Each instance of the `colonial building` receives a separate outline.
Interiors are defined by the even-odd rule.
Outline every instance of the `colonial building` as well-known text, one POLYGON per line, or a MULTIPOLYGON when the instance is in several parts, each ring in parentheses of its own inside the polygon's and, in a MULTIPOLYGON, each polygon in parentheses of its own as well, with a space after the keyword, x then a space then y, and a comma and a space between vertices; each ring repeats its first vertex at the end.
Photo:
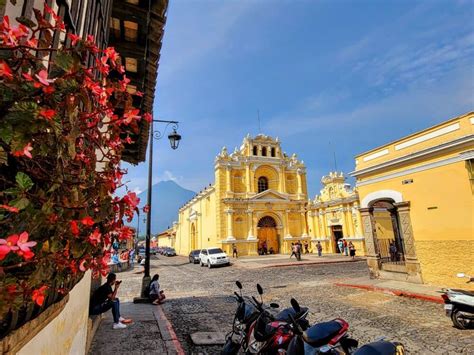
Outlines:
POLYGON ((345 182, 346 179, 343 173, 330 172, 329 175, 322 177, 321 182, 324 188, 319 192, 321 193, 308 203, 308 217, 309 231, 312 243, 317 243, 318 241, 322 244, 324 253, 339 253, 337 245, 338 240, 344 238, 347 242, 351 242, 355 245, 357 255, 364 255, 365 251, 364 238, 362 233, 360 217, 358 210, 359 204, 358 192, 354 189, 351 189, 350 185, 345 182))
POLYGON ((360 201, 360 209, 366 246, 367 260, 371 275, 375 277, 463 287, 465 281, 456 278, 457 272, 474 273, 473 255, 474 245, 473 229, 474 213, 473 203, 474 181, 474 111, 437 125, 359 155, 355 157, 356 170, 350 174, 356 178, 360 201))
POLYGON ((215 160, 215 183, 205 188, 179 210, 179 217, 176 234, 176 249, 179 254, 187 254, 190 250, 218 246, 231 253, 232 244, 236 244, 240 255, 256 255, 266 242, 267 249, 277 253, 289 253, 292 242, 310 240, 306 218, 307 189, 306 180, 306 171, 303 161, 298 160, 297 155, 287 156, 282 150, 279 140, 260 134, 253 138, 248 135, 244 140, 240 148, 231 153, 224 147, 215 160))

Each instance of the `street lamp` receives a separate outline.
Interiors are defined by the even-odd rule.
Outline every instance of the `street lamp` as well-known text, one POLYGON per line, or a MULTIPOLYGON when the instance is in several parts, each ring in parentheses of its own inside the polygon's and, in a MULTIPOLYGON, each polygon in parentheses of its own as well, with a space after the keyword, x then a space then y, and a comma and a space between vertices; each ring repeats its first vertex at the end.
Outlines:
POLYGON ((142 298, 146 297, 145 292, 146 287, 148 286, 151 280, 150 273, 150 248, 151 226, 152 193, 152 178, 153 156, 153 143, 154 139, 158 140, 163 138, 168 126, 172 125, 173 131, 168 136, 172 149, 174 150, 178 148, 181 137, 177 132, 178 125, 179 121, 156 120, 152 119, 150 123, 150 131, 149 144, 150 148, 149 155, 148 180, 147 201, 148 209, 146 213, 146 235, 145 258, 144 276, 142 282, 141 296, 142 298), (153 123, 165 123, 166 125, 162 132, 153 130, 153 123))

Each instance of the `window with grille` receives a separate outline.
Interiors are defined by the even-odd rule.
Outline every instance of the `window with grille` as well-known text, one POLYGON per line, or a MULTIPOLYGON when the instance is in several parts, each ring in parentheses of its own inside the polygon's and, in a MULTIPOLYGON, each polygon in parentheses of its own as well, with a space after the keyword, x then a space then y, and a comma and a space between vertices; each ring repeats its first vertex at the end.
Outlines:
POLYGON ((267 149, 268 148, 264 147, 262 149, 262 156, 267 156, 267 149))
POLYGON ((260 177, 258 180, 258 191, 259 193, 264 191, 268 190, 268 179, 265 177, 260 177))
POLYGON ((253 146, 253 155, 256 156, 257 154, 257 146, 253 146))
POLYGON ((271 150, 271 157, 275 157, 276 155, 276 151, 274 147, 272 147, 271 150))

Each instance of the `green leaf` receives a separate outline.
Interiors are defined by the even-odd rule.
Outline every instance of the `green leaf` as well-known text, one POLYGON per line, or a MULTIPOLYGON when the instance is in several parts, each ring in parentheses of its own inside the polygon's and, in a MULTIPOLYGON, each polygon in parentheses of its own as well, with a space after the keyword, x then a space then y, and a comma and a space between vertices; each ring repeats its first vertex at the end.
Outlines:
POLYGON ((1 146, 0 148, 0 165, 8 165, 8 158, 7 154, 1 146))
POLYGON ((18 172, 15 178, 17 183, 17 184, 21 190, 26 191, 28 191, 34 184, 30 177, 26 174, 22 172, 18 172))
POLYGON ((9 188, 5 190, 4 189, 3 193, 9 195, 7 194, 11 195, 15 195, 20 193, 21 191, 17 188, 9 188))
POLYGON ((18 208, 20 210, 25 209, 30 203, 30 201, 25 197, 21 197, 10 202, 9 204, 10 206, 18 208))
POLYGON ((70 54, 63 52, 57 52, 55 59, 54 57, 54 62, 58 67, 67 71, 71 70, 72 67, 74 63, 74 58, 70 54))
POLYGON ((16 21, 22 24, 31 29, 34 29, 32 28, 36 27, 36 23, 30 19, 26 17, 22 16, 20 17, 16 17, 16 21))
POLYGON ((0 139, 2 139, 5 143, 9 144, 10 143, 13 136, 12 129, 13 128, 10 125, 0 128, 0 139))

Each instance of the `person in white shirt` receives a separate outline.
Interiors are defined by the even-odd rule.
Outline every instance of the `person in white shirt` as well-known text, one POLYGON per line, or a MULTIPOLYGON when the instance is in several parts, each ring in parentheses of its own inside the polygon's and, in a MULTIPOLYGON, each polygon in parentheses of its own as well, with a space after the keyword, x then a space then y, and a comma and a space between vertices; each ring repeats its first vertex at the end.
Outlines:
POLYGON ((166 298, 163 291, 161 290, 160 289, 159 278, 159 274, 155 274, 152 279, 149 288, 149 297, 152 302, 152 304, 156 304, 155 305, 159 304, 166 298))

